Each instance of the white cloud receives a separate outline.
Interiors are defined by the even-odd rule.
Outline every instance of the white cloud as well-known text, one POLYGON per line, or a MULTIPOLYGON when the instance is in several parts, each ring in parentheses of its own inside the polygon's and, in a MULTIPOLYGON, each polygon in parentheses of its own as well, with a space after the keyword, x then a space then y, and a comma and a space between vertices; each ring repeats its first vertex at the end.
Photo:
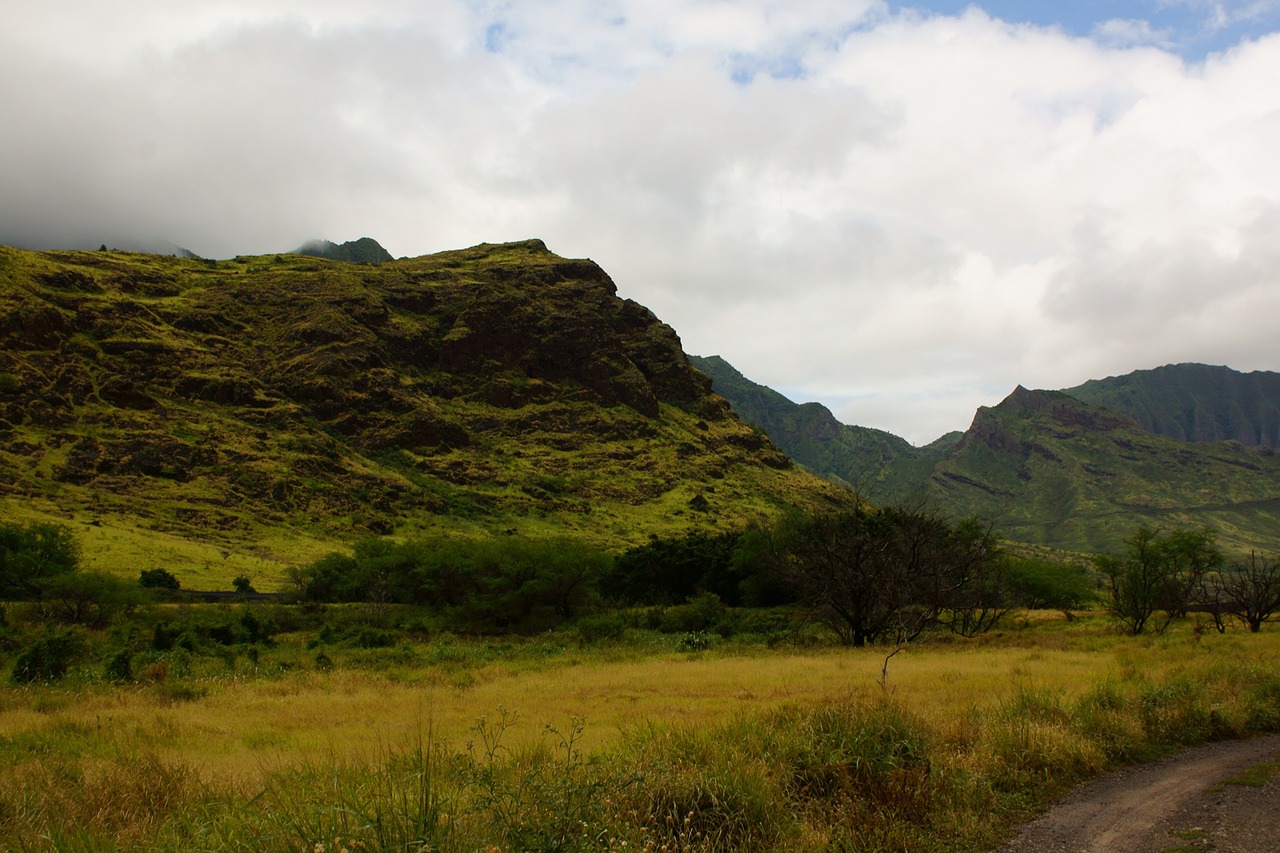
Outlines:
MULTIPOLYGON (((279 251, 313 237, 375 236, 395 254, 415 254, 472 243, 539 236, 563 254, 594 257, 634 297, 676 327, 691 352, 723 355, 754 380, 819 396, 848 420, 893 430, 919 443, 968 424, 975 406, 994 403, 1017 384, 1054 388, 1173 361, 1225 362, 1242 369, 1278 369, 1272 344, 1280 212, 1280 37, 1261 38, 1192 66, 1158 46, 1162 35, 1131 21, 1108 22, 1090 39, 994 20, 976 9, 959 16, 889 15, 883 2, 717 2, 713 0, 494 2, 228 2, 199 4, 135 0, 121 4, 30 4, 0 35, 0 112, 13 119, 0 125, 0 236, 18 242, 49 244, 162 237, 209 255, 279 251)), ((1261 14, 1254 4, 1223 9, 1232 15, 1261 14)))
POLYGON ((1172 33, 1165 29, 1155 30, 1148 21, 1140 19, 1116 19, 1108 19, 1094 26, 1091 35, 1094 40, 1108 47, 1121 48, 1148 45, 1168 47, 1173 45, 1172 33))

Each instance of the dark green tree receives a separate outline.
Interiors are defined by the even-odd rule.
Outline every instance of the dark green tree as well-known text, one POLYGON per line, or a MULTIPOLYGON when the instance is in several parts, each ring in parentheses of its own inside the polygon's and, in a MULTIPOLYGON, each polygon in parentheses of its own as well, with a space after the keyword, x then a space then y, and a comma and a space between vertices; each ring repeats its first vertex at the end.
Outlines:
POLYGON ((31 598, 39 593, 42 581, 55 576, 74 572, 80 563, 80 546, 67 526, 55 523, 35 522, 21 523, 5 522, 0 524, 0 597, 17 598, 31 598))
POLYGON ((792 517, 774 532, 772 572, 791 588, 795 600, 815 620, 827 626, 845 643, 856 646, 885 641, 900 644, 914 639, 927 629, 939 625, 966 632, 989 629, 1000 611, 998 568, 992 564, 999 554, 988 530, 972 521, 953 527, 940 516, 917 507, 874 508, 864 505, 855 510, 830 514, 792 517))
POLYGON ((141 587, 160 590, 179 591, 181 584, 177 577, 170 572, 162 568, 147 570, 141 570, 139 581, 141 587))
POLYGON ((127 615, 149 600, 146 592, 136 585, 103 572, 75 572, 55 575, 41 580, 39 609, 46 620, 97 628, 106 627, 118 617, 127 615))

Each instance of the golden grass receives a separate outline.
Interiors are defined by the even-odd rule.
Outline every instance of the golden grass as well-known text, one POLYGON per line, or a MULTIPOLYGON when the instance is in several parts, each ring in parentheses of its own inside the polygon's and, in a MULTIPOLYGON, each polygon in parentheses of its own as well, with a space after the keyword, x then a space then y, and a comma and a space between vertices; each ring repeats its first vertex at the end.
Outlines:
POLYGON ((1116 637, 1100 624, 1060 636, 1046 630, 971 643, 934 644, 908 648, 888 661, 888 682, 880 686, 886 650, 754 651, 741 656, 666 653, 640 660, 611 661, 588 651, 569 650, 536 670, 497 663, 464 670, 427 666, 381 673, 360 669, 293 671, 274 678, 227 677, 199 681, 184 693, 159 686, 59 688, 3 688, 0 692, 0 735, 6 742, 56 746, 68 731, 78 731, 83 750, 145 749, 216 775, 252 776, 266 767, 327 755, 361 757, 385 745, 409 742, 427 730, 461 749, 477 719, 507 709, 520 720, 510 734, 513 743, 539 738, 545 725, 564 725, 574 716, 586 719, 584 747, 594 751, 616 742, 623 733, 650 723, 707 726, 791 704, 868 700, 885 694, 936 729, 962 739, 968 717, 1002 705, 1023 691, 1041 691, 1068 701, 1109 677, 1132 678, 1136 672, 1157 678, 1177 670, 1209 670, 1223 659, 1274 662, 1280 649, 1280 633, 1197 635, 1184 628, 1164 638, 1116 637))

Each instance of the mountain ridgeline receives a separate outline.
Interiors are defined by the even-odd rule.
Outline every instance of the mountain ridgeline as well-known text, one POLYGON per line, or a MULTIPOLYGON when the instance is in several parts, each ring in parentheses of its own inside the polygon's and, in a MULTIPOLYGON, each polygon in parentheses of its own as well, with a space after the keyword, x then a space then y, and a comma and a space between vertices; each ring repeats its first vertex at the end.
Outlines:
POLYGON ((373 238, 363 237, 356 240, 339 244, 326 240, 318 240, 310 241, 295 250, 295 254, 324 258, 355 263, 378 264, 393 260, 393 256, 373 238))
POLYGON ((1280 448, 1280 373, 1260 371, 1242 373, 1226 367, 1195 364, 1178 364, 1088 382, 1064 392, 1079 400, 1126 414, 1147 431, 1189 442, 1238 441, 1248 447, 1280 448))
POLYGON ((690 362, 709 376, 717 393, 723 395, 746 422, 764 431, 787 454, 814 473, 843 485, 878 502, 906 499, 918 488, 920 483, 959 438, 960 433, 952 433, 923 448, 917 448, 904 439, 885 431, 840 423, 826 407, 818 403, 796 404, 774 390, 749 380, 720 356, 690 356, 690 362))
POLYGON ((251 552, 278 565, 301 562, 367 533, 568 536, 617 547, 693 530, 726 530, 777 517, 792 507, 843 506, 845 490, 800 470, 765 437, 743 424, 684 355, 676 332, 634 301, 619 298, 610 277, 592 261, 560 258, 534 239, 369 265, 292 254, 213 261, 111 252, 31 252, 0 247, 0 509, 11 515, 70 519, 123 562, 147 543, 165 543, 169 568, 251 552), (168 546, 184 542, 206 546, 203 551, 168 546))
POLYGON ((926 499, 956 517, 975 515, 995 522, 1001 534, 1018 541, 1088 552, 1117 552, 1136 527, 1213 527, 1225 547, 1238 552, 1280 552, 1280 459, 1275 452, 1275 410, 1280 401, 1280 373, 1241 374, 1226 368, 1179 365, 1093 382, 1065 392, 1017 390, 997 406, 979 408, 969 429, 918 449, 890 434, 841 424, 818 404, 797 405, 776 392, 745 379, 721 358, 692 358, 747 421, 767 432, 784 452, 815 473, 856 488, 861 495, 879 504, 926 499))

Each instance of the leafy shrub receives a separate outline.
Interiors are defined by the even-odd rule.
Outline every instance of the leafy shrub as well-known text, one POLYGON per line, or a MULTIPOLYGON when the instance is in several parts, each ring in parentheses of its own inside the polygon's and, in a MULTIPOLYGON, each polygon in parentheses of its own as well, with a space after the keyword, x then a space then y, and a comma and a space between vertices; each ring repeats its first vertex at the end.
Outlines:
POLYGON ((580 618, 573 624, 581 641, 588 644, 606 640, 618 640, 624 635, 627 627, 626 622, 620 613, 604 613, 580 618))
POLYGON ((161 568, 141 571, 139 583, 142 587, 146 588, 175 591, 179 590, 181 585, 178 579, 170 572, 161 568))
POLYGON ((40 607, 46 619, 98 628, 107 626, 118 617, 128 614, 147 601, 147 596, 140 588, 121 579, 103 572, 70 572, 50 576, 40 583, 42 601, 40 607))
POLYGON ((128 648, 120 651, 109 660, 104 669, 104 678, 109 681, 117 683, 133 682, 134 678, 132 667, 132 655, 128 648))
POLYGON ((24 683, 56 681, 64 677, 72 664, 82 657, 87 649, 83 633, 73 628, 55 632, 49 630, 17 657, 12 673, 13 682, 24 683))
POLYGON ((702 593, 691 598, 687 604, 669 608, 663 613, 659 629, 667 633, 677 633, 705 631, 714 627, 724 614, 726 609, 718 596, 712 593, 702 593))
POLYGON ((711 648, 713 641, 711 636, 704 632, 699 631, 686 634, 678 641, 678 648, 683 651, 688 651, 693 652, 704 651, 711 648))

